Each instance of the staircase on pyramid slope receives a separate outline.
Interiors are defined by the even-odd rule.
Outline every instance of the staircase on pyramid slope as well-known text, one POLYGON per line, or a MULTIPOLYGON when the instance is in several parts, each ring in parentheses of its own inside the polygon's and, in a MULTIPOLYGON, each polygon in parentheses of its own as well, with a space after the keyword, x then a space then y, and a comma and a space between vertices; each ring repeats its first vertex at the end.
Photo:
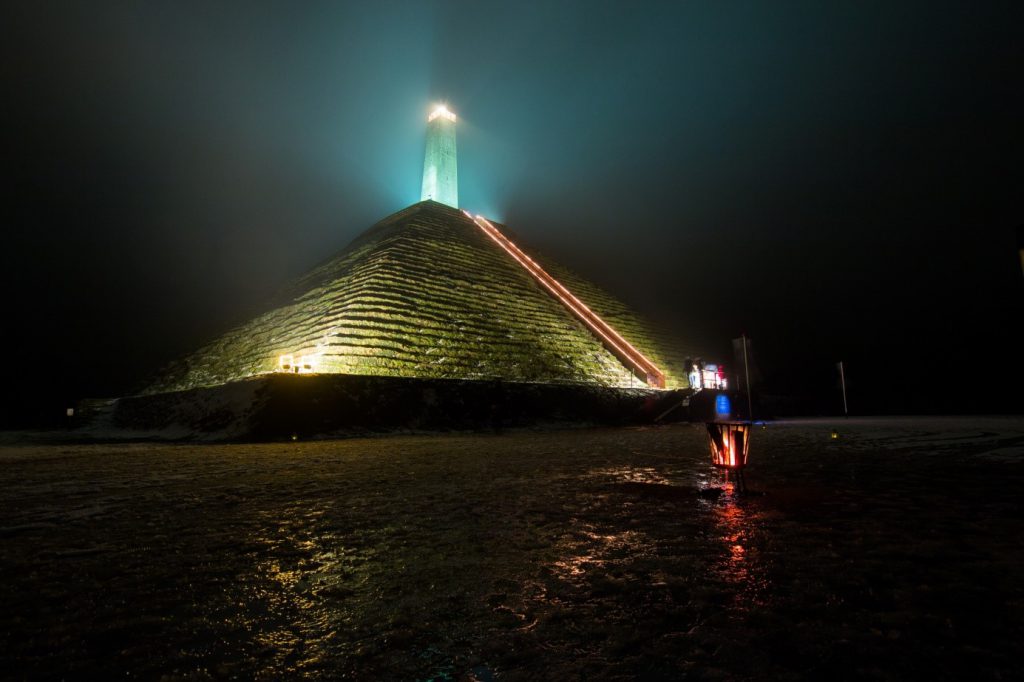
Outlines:
POLYGON ((647 384, 660 388, 686 388, 685 349, 603 290, 548 259, 497 243, 506 239, 504 227, 458 210, 454 152, 454 113, 434 111, 428 132, 446 137, 440 145, 428 138, 423 193, 437 196, 405 208, 377 223, 335 256, 291 284, 268 310, 173 364, 145 392, 155 393, 218 385, 258 375, 297 370, 319 373, 600 385, 622 387, 647 384))

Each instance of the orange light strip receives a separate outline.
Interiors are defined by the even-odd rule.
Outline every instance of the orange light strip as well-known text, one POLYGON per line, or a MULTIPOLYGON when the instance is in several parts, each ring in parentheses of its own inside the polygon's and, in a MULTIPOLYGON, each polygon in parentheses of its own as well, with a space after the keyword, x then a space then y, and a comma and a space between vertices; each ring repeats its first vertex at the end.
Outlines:
POLYGON ((604 342, 606 346, 625 364, 642 377, 652 387, 665 388, 665 378, 663 373, 641 353, 561 284, 521 250, 486 219, 479 215, 474 216, 464 209, 463 213, 515 260, 560 302, 604 342))

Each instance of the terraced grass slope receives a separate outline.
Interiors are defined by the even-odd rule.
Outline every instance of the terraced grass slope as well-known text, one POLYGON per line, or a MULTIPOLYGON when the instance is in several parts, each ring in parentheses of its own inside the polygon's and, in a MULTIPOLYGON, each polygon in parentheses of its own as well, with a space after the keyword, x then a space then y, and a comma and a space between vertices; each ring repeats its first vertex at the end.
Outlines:
POLYGON ((606 291, 569 269, 541 254, 530 254, 540 265, 642 353, 666 374, 666 389, 689 387, 686 359, 701 357, 705 354, 698 349, 682 342, 661 325, 634 312, 625 304, 606 291))
MULTIPOLYGON (((598 384, 612 386, 639 385, 626 368, 585 328, 459 210, 427 200, 385 218, 336 255, 290 285, 264 313, 230 331, 171 366, 143 393, 154 393, 214 385, 275 371, 281 354, 316 355, 318 372, 413 377, 598 384)), ((629 311, 626 306, 598 288, 556 264, 544 260, 544 267, 665 371, 668 388, 687 386, 682 356, 686 350, 629 311)))

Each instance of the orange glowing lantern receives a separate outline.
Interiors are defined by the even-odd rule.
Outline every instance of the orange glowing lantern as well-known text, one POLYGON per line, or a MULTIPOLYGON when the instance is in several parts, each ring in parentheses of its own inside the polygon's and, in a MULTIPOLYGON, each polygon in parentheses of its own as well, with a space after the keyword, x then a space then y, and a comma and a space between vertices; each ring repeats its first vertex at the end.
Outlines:
POLYGON ((750 424, 746 422, 708 422, 707 429, 713 466, 726 470, 727 476, 731 472, 735 474, 738 483, 743 484, 743 470, 747 465, 749 450, 749 434, 750 424))

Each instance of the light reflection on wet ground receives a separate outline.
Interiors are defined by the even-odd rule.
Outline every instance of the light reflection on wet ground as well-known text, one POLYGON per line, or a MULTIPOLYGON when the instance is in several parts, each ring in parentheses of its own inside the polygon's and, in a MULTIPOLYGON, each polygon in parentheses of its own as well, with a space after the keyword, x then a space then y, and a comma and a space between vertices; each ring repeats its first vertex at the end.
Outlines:
POLYGON ((717 501, 709 505, 725 550, 710 569, 733 588, 732 607, 742 612, 763 606, 767 601, 771 587, 764 562, 755 543, 755 535, 763 531, 762 515, 757 507, 758 498, 745 496, 738 492, 734 483, 722 480, 721 488, 724 492, 717 501))
POLYGON ((1019 677, 1023 594, 1015 577, 1023 558, 1019 462, 1005 454, 1024 440, 1024 422, 843 422, 839 440, 829 439, 831 424, 782 425, 754 433, 750 496, 739 495, 708 466, 702 427, 632 429, 229 446, 51 446, 0 450, 0 668, 19 677, 177 676, 198 678, 502 679, 835 677, 873 679, 926 676, 989 679, 1019 677))

